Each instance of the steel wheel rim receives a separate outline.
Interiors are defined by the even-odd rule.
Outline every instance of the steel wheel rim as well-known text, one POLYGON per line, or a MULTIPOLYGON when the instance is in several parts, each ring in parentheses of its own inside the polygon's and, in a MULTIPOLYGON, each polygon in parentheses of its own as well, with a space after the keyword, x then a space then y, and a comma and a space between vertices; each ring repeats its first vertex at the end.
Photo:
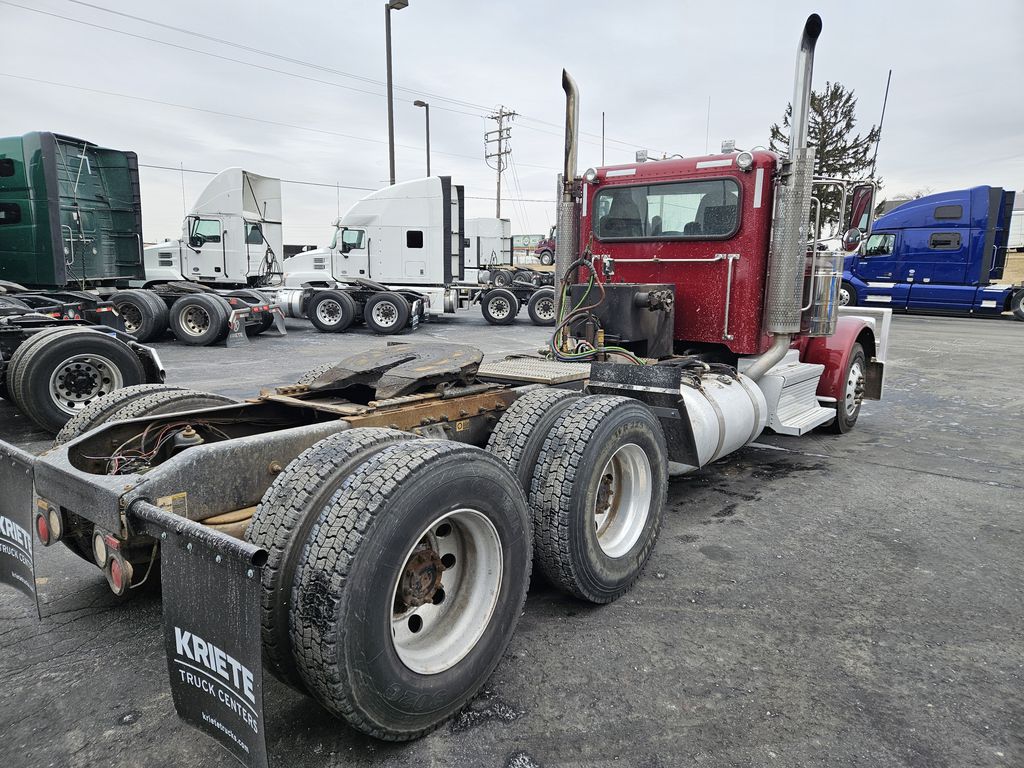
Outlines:
POLYGON ((126 330, 129 334, 133 334, 141 328, 143 323, 143 319, 141 309, 136 305, 129 303, 118 304, 116 309, 121 318, 126 330))
POLYGON ((391 301, 379 301, 372 309, 371 314, 375 322, 382 327, 391 327, 397 322, 398 314, 398 309, 391 301))
POLYGON ((467 507, 443 514, 425 527, 408 553, 394 583, 390 604, 392 645, 401 662, 412 671, 419 674, 437 674, 451 668, 471 652, 485 632, 497 605, 502 579, 503 547, 493 523, 479 511, 467 507), (425 601, 413 607, 409 602, 425 601))
POLYGON ((329 325, 335 325, 342 321, 343 311, 339 302, 333 299, 327 299, 322 301, 317 305, 316 312, 317 318, 323 323, 329 325))
POLYGON ((555 318, 554 302, 553 298, 543 298, 538 300, 535 306, 535 312, 539 318, 546 321, 555 318))
POLYGON ((84 408, 93 401, 123 386, 123 379, 120 369, 108 358, 102 355, 85 353, 69 357, 57 366, 51 375, 49 383, 49 393, 52 401, 65 413, 72 414, 84 408))
POLYGON ((507 298, 499 296, 488 301, 488 309, 491 316, 497 319, 503 319, 509 316, 511 309, 510 303, 507 298))
POLYGON ((192 304, 183 307, 179 314, 179 324, 185 333, 191 336, 200 336, 207 332, 211 326, 211 319, 209 313, 201 306, 192 304))
POLYGON ((859 361, 855 361, 850 367, 847 380, 844 398, 844 404, 847 416, 852 416, 861 405, 864 375, 862 367, 859 361))
POLYGON ((840 306, 849 306, 851 297, 849 290, 845 288, 840 287, 838 295, 838 302, 840 306))
POLYGON ((615 558, 625 556, 640 539, 649 516, 653 489, 653 475, 649 459, 645 451, 634 442, 619 447, 609 459, 601 473, 594 508, 594 515, 598 544, 609 557, 615 558))

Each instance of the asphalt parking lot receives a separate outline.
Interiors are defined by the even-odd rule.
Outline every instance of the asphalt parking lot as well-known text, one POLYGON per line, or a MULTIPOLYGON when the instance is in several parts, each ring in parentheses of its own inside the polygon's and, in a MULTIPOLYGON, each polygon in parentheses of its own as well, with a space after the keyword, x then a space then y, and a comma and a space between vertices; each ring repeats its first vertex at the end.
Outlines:
MULTIPOLYGON (((668 515, 653 557, 636 588, 616 604, 595 608, 535 584, 510 649, 483 693, 462 716, 416 743, 385 744, 357 735, 305 698, 265 676, 270 763, 280 766, 481 766, 516 768, 564 766, 1024 766, 1024 518, 1021 497, 1024 323, 906 316, 894 318, 885 401, 866 403, 855 432, 839 437, 818 432, 800 439, 765 434, 756 444, 670 486, 668 515)), ((235 766, 214 742, 176 719, 166 682, 159 595, 147 594, 118 605, 100 572, 59 547, 39 553, 37 568, 44 619, 14 591, 0 590, 0 732, 0 766, 235 766)), ((171 382, 243 397, 270 383, 285 383, 319 362, 388 342, 361 331, 332 337, 290 320, 288 338, 260 338, 244 349, 196 349, 169 342, 158 345, 171 382)), ((496 329, 469 313, 406 337, 475 344, 489 354, 537 349, 547 333, 524 322, 496 329)), ((39 451, 49 440, 0 400, 0 438, 39 451)))

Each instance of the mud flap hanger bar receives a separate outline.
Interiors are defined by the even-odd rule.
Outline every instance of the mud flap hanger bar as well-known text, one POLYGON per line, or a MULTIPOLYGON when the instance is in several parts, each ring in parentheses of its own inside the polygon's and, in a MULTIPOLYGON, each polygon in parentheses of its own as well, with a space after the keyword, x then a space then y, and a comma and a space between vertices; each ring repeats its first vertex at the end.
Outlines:
POLYGON ((182 719, 213 737, 246 767, 267 768, 262 688, 262 652, 260 626, 262 568, 268 558, 266 551, 140 500, 130 505, 126 516, 134 529, 160 540, 163 618, 168 669, 174 707, 182 719))

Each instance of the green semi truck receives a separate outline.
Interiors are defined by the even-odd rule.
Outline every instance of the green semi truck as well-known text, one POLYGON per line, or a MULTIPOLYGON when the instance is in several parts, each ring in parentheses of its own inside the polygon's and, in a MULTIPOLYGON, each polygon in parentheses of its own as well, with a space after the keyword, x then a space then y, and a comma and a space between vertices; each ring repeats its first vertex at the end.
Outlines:
POLYGON ((132 280, 144 280, 140 186, 137 154, 100 147, 88 141, 47 132, 33 132, 18 137, 0 138, 0 280, 41 288, 120 286, 132 280))

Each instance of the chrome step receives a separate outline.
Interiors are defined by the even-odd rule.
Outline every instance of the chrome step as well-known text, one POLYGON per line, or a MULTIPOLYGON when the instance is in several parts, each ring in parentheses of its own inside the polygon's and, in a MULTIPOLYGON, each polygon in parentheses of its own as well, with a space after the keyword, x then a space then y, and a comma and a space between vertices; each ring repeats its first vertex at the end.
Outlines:
POLYGON ((800 436, 830 421, 835 415, 834 409, 822 407, 817 400, 816 391, 820 377, 824 370, 823 365, 800 362, 797 350, 791 350, 778 364, 767 372, 758 383, 765 396, 768 406, 768 418, 766 426, 778 434, 800 436))

